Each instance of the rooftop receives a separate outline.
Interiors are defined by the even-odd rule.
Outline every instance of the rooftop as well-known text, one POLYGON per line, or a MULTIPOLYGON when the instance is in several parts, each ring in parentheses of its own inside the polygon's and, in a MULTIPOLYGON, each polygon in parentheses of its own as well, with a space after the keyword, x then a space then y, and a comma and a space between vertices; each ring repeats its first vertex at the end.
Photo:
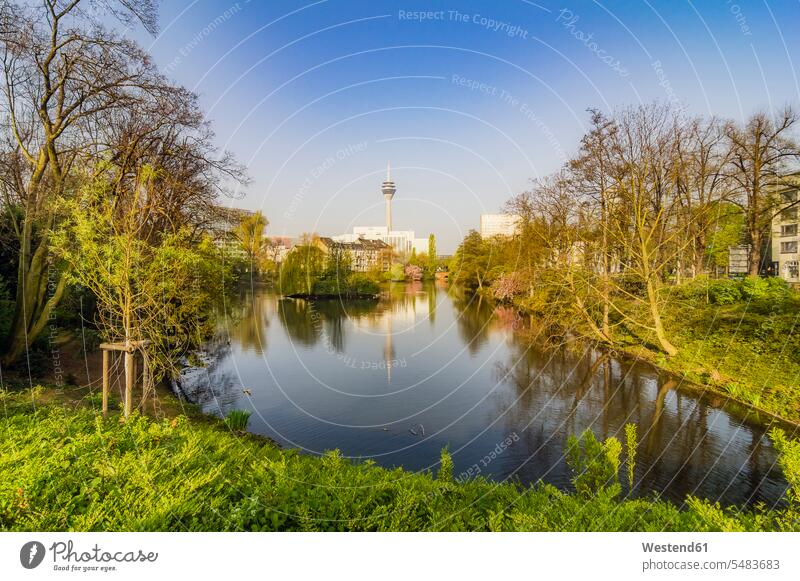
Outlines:
POLYGON ((329 237, 320 237, 319 242, 330 248, 339 248, 345 250, 382 250, 391 248, 390 246, 381 240, 377 240, 360 238, 353 242, 338 242, 329 237))

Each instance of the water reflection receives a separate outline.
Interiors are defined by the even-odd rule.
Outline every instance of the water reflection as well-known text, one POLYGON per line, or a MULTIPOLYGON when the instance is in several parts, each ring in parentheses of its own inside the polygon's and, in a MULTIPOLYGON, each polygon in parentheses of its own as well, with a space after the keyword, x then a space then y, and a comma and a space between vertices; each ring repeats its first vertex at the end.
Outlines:
POLYGON ((233 328, 235 338, 243 350, 249 350, 261 355, 266 349, 266 331, 270 322, 270 312, 274 307, 274 300, 267 295, 257 295, 250 295, 249 300, 242 301, 238 304, 237 323, 233 328))
POLYGON ((645 365, 622 361, 590 348, 537 349, 513 330, 525 321, 512 309, 496 308, 483 298, 431 283, 391 284, 380 301, 308 301, 278 298, 265 290, 243 297, 237 322, 225 330, 231 341, 213 346, 210 365, 185 380, 187 394, 213 413, 223 414, 233 408, 252 409, 251 430, 312 454, 338 447, 346 457, 372 458, 382 464, 416 470, 434 468, 444 445, 453 453, 457 473, 477 466, 482 476, 498 479, 514 478, 525 484, 541 479, 567 489, 570 479, 562 456, 567 436, 591 428, 599 437, 622 436, 626 422, 638 425, 639 445, 633 494, 661 493, 678 501, 690 493, 726 503, 777 502, 786 488, 763 426, 744 418, 743 411, 685 389, 674 378, 661 376, 645 365), (487 454, 512 433, 518 439, 488 463, 487 454))
POLYGON ((278 302, 278 309, 281 324, 286 331, 290 340, 304 346, 311 347, 315 345, 319 340, 321 336, 321 329, 315 320, 313 303, 307 301, 292 299, 280 299, 278 302))

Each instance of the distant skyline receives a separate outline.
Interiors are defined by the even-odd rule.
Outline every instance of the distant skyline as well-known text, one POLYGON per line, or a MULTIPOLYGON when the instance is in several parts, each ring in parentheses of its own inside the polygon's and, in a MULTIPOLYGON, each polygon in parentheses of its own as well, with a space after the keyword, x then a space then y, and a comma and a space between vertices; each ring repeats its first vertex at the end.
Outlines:
POLYGON ((129 33, 151 52, 161 71, 198 93, 221 146, 247 165, 253 181, 239 200, 223 200, 226 204, 265 212, 273 235, 295 235, 313 230, 329 236, 351 231, 354 225, 383 224, 384 202, 380 187, 390 160, 397 193, 393 201, 394 229, 414 229, 419 237, 435 232, 441 253, 450 253, 470 228, 478 229, 481 212, 497 213, 509 198, 529 187, 530 180, 554 172, 575 150, 588 122, 587 107, 609 112, 620 106, 659 100, 683 106, 688 113, 743 118, 758 108, 775 108, 800 102, 800 85, 792 55, 800 54, 800 41, 790 27, 800 21, 800 4, 796 1, 754 3, 654 1, 605 3, 508 0, 501 2, 357 2, 334 0, 307 2, 197 1, 161 4, 161 30, 155 39, 137 28, 129 33))

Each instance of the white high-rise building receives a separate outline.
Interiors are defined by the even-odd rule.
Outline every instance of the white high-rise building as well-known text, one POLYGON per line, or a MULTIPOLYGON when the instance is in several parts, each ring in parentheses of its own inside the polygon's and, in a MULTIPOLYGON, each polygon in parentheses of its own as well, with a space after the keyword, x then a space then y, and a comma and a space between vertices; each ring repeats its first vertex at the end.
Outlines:
POLYGON ((482 237, 486 238, 494 236, 512 236, 516 233, 518 225, 518 217, 512 214, 481 214, 480 219, 480 232, 482 237))

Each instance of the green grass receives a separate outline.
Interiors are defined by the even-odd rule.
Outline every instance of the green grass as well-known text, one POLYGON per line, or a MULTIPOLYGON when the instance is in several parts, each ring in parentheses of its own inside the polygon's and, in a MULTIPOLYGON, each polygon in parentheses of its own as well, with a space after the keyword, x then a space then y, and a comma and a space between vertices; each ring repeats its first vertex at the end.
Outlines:
POLYGON ((677 356, 663 363, 664 367, 682 374, 694 382, 709 386, 732 398, 793 422, 800 422, 800 295, 780 285, 778 279, 757 279, 756 288, 766 287, 763 292, 753 292, 754 283, 748 278, 743 281, 712 281, 705 289, 703 280, 679 288, 672 293, 665 308, 665 324, 680 350, 677 356))
POLYGON ((480 479, 463 483, 453 482, 449 456, 443 451, 443 469, 439 475, 382 469, 369 462, 353 463, 332 452, 320 458, 280 449, 264 439, 231 433, 223 422, 189 420, 184 416, 157 420, 135 414, 127 423, 115 415, 104 420, 90 408, 69 406, 46 397, 47 390, 32 393, 39 401, 34 408, 30 390, 22 393, 0 392, 2 439, 0 443, 0 530, 92 531, 263 531, 286 530, 316 531, 437 530, 471 531, 698 530, 800 530, 796 512, 741 512, 689 498, 685 507, 654 500, 623 500, 601 488, 593 494, 569 494, 544 484, 525 489, 509 483, 495 484, 480 479))
MULTIPOLYGON (((800 293, 790 290, 780 279, 711 280, 699 277, 682 285, 663 288, 661 314, 669 339, 680 350, 676 356, 669 358, 659 351, 655 334, 637 327, 616 326, 614 330, 615 348, 638 359, 644 359, 722 397, 742 403, 794 423, 800 423, 800 293)), ((619 301, 623 308, 640 320, 647 320, 646 306, 628 301, 619 301)), ((591 333, 577 322, 574 330, 588 337, 591 333)))

